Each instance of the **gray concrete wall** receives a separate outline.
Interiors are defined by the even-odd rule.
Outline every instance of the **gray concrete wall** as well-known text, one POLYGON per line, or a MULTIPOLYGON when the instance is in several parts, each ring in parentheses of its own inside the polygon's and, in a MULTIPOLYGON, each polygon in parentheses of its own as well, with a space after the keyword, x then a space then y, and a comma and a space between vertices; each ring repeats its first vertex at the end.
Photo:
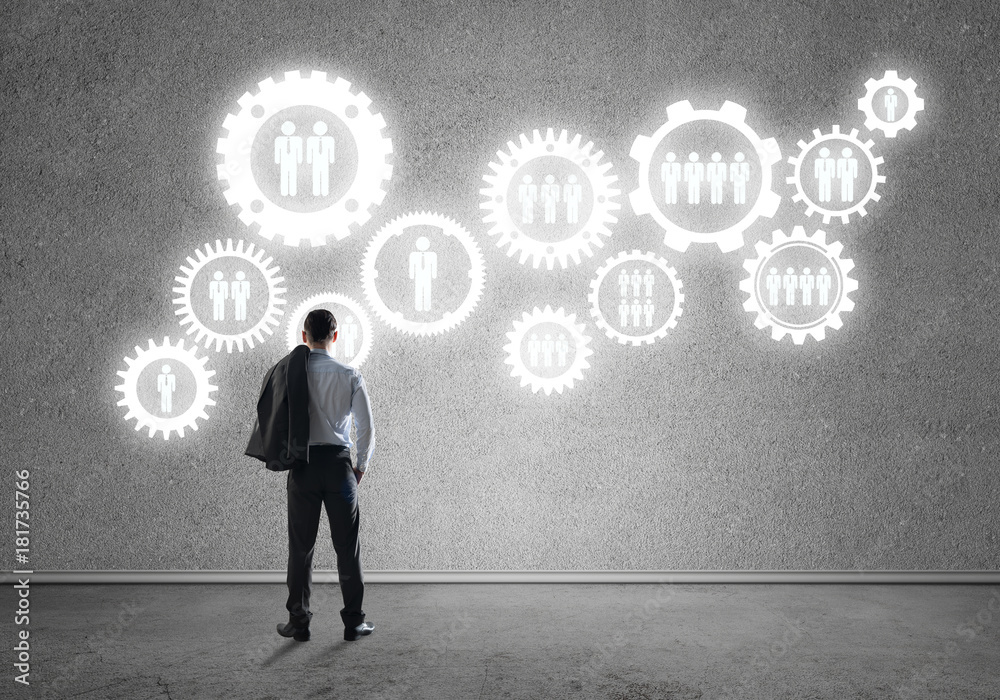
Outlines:
MULTIPOLYGON (((286 350, 280 334, 244 353, 206 350, 218 389, 207 420, 181 438, 135 432, 114 388, 135 345, 183 336, 172 303, 175 274, 196 248, 220 238, 254 242, 282 267, 289 310, 308 295, 331 288, 361 299, 360 261, 372 233, 395 216, 426 208, 455 217, 476 236, 485 257, 488 284, 473 316, 448 334, 416 339, 376 321, 373 352, 362 368, 374 405, 379 440, 369 476, 361 484, 364 562, 370 569, 658 569, 997 568, 997 542, 997 176, 997 15, 993 3, 776 2, 240 2, 220 3, 37 2, 5 13, 3 45, 2 312, 4 467, 31 469, 33 569, 282 569, 286 561, 284 478, 243 455, 262 375, 286 350), (689 98, 697 108, 718 108, 727 98, 748 107, 751 127, 776 138, 786 158, 816 128, 861 128, 864 82, 888 68, 915 79, 927 104, 914 131, 876 141, 887 180, 865 218, 823 226, 856 264, 856 308, 821 343, 774 342, 742 307, 742 262, 773 229, 822 225, 792 201, 786 163, 776 169, 782 208, 749 229, 744 249, 723 255, 715 246, 695 245, 683 254, 667 249, 653 220, 633 214, 625 196, 637 186, 632 140, 657 129, 669 103, 689 98), (343 76, 372 97, 394 143, 394 172, 383 203, 363 229, 325 247, 292 249, 246 229, 223 197, 215 169, 222 121, 258 80, 300 67, 343 76), (602 149, 620 179, 622 209, 612 237, 594 257, 552 272, 520 265, 494 244, 481 217, 479 189, 491 158, 522 132, 549 126, 579 132, 602 149), (587 294, 591 277, 606 257, 635 247, 667 256, 683 280, 687 303, 677 328, 660 342, 635 348, 616 344, 591 324, 587 294), (561 394, 533 393, 511 377, 502 349, 514 318, 549 303, 586 320, 594 353, 583 381, 561 394)), ((321 537, 315 565, 333 569, 333 547, 321 537)))

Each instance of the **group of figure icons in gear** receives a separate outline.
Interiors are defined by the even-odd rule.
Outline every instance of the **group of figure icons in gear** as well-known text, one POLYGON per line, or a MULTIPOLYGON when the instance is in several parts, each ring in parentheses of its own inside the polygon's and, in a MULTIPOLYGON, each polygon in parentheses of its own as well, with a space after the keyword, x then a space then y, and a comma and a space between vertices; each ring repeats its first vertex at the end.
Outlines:
MULTIPOLYGON (((225 118, 217 145, 217 173, 226 199, 242 222, 264 238, 288 246, 323 246, 330 236, 339 241, 364 225, 385 196, 393 149, 384 121, 365 94, 321 71, 289 71, 278 81, 268 77, 238 100, 238 109, 225 118)), ((229 240, 195 250, 180 267, 172 292, 180 325, 193 340, 190 348, 168 336, 127 358, 117 389, 136 430, 183 436, 215 401, 206 357, 197 357, 198 347, 242 352, 264 342, 284 319, 289 350, 300 343, 303 319, 312 308, 330 308, 338 320, 337 358, 358 368, 370 354, 373 341, 372 317, 359 301, 338 292, 324 292, 307 297, 289 314, 284 313, 286 287, 272 258, 251 243, 229 240)), ((711 244, 724 253, 742 248, 747 230, 760 219, 774 217, 780 202, 775 168, 784 161, 777 140, 760 136, 746 121, 746 108, 727 100, 720 109, 696 109, 686 100, 667 106, 665 122, 649 136, 636 136, 629 153, 638 166, 638 185, 627 197, 635 215, 650 217, 662 232, 664 245, 681 254, 693 243, 711 244)), ((581 264, 610 238, 620 209, 618 179, 603 152, 582 135, 547 127, 523 134, 498 151, 484 173, 480 206, 487 235, 519 264, 549 270, 581 264)), ((484 255, 472 234, 452 217, 421 210, 394 218, 372 235, 361 261, 361 287, 369 309, 385 325, 417 337, 451 332, 472 314, 484 292, 484 255)), ((774 230, 769 243, 757 241, 739 289, 748 295, 742 306, 776 341, 790 335, 794 345, 825 338, 826 328, 840 328, 858 285, 841 243, 796 225, 789 234, 774 230)), ((608 256, 591 277, 588 299, 593 325, 620 345, 653 344, 676 328, 684 308, 684 288, 675 268, 656 252, 631 250, 608 256)), ((826 133, 816 128, 788 160, 794 202, 825 223, 865 216, 885 180, 873 141, 835 125, 826 133)), ((534 392, 561 393, 583 378, 592 351, 586 324, 564 308, 543 303, 513 321, 504 350, 511 375, 534 392)), ((882 78, 868 80, 858 104, 866 128, 889 139, 914 127, 923 105, 914 81, 887 70, 882 78)))

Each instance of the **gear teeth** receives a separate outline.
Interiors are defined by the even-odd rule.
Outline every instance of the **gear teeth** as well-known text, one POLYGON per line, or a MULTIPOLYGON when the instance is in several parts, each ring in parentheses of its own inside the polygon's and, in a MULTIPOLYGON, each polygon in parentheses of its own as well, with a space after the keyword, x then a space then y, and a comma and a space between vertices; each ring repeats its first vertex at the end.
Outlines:
POLYGON ((373 328, 368 314, 362 305, 352 298, 339 293, 328 292, 313 295, 307 298, 297 306, 293 313, 287 317, 286 340, 289 351, 301 344, 301 332, 305 318, 309 310, 314 306, 336 304, 347 307, 357 319, 362 332, 362 343, 356 354, 348 364, 355 368, 360 368, 370 353, 373 341, 373 328))
POLYGON ((505 334, 509 341, 503 348, 507 355, 503 363, 512 366, 511 376, 519 378, 521 388, 530 385, 533 393, 543 390, 548 397, 554 391, 561 394, 564 388, 573 388, 574 382, 583 379, 583 371, 591 366, 585 359, 594 353, 587 345, 592 339, 585 334, 585 327, 582 323, 577 326, 575 314, 566 315, 563 308, 554 310, 547 304, 542 311, 536 306, 531 314, 524 312, 521 321, 513 320, 514 330, 505 334), (521 357, 520 348, 523 337, 531 327, 544 322, 556 323, 564 328, 575 342, 573 360, 563 373, 555 377, 542 377, 532 372, 524 363, 521 357))
POLYGON ((638 188, 629 194, 629 201, 636 215, 651 215, 664 232, 664 244, 680 252, 686 251, 692 242, 716 243, 723 253, 742 247, 744 232, 761 217, 772 218, 780 202, 780 195, 772 189, 773 174, 772 167, 781 160, 780 148, 775 138, 762 139, 745 122, 747 110, 735 102, 725 101, 719 110, 694 110, 690 102, 684 99, 666 107, 667 121, 650 137, 638 135, 630 148, 630 157, 639 162, 638 188), (700 120, 720 122, 738 131, 749 140, 761 163, 761 190, 755 203, 740 221, 719 231, 709 233, 692 231, 672 222, 655 202, 650 187, 651 160, 659 144, 674 130, 686 124, 700 120))
POLYGON ((924 110, 924 100, 916 95, 916 83, 911 77, 904 81, 900 80, 896 70, 887 70, 881 79, 869 78, 865 83, 866 95, 858 99, 858 107, 865 115, 865 127, 870 131, 881 130, 886 138, 895 138, 900 130, 912 130, 916 125, 916 113, 924 110), (882 87, 892 87, 898 89, 905 95, 907 103, 906 111, 900 119, 890 122, 881 119, 875 112, 873 103, 875 95, 882 87))
POLYGON ((684 296, 682 284, 674 268, 665 259, 650 252, 643 253, 637 249, 630 252, 623 251, 606 261, 598 270, 591 282, 588 300, 591 306, 591 315, 598 328, 604 331, 607 336, 621 344, 629 344, 636 346, 646 343, 652 344, 658 339, 665 337, 669 329, 676 328, 678 319, 683 311, 684 296), (638 336, 624 334, 611 326, 600 309, 599 298, 599 290, 610 271, 623 263, 632 260, 641 261, 655 266, 666 274, 673 286, 674 305, 664 325, 651 333, 638 336))

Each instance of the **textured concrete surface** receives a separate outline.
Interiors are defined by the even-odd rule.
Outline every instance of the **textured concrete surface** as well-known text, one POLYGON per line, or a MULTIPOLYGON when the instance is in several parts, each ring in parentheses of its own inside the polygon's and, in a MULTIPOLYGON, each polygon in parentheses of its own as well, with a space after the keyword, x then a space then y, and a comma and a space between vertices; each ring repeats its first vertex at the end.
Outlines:
POLYGON ((955 698, 983 700, 1000 698, 995 662, 1000 652, 1000 588, 975 586, 852 586, 474 585, 370 585, 366 589, 365 608, 375 633, 356 642, 343 642, 339 614, 339 587, 318 586, 309 643, 278 637, 274 624, 286 621, 283 586, 38 586, 31 592, 39 613, 32 619, 33 668, 31 696, 116 700, 226 698, 357 698, 392 700, 496 698, 633 700, 955 698))
MULTIPOLYGON (((475 233, 487 262, 487 285, 479 307, 464 324, 444 336, 414 339, 379 323, 365 367, 380 442, 361 491, 365 565, 375 569, 550 569, 997 568, 997 541, 997 265, 996 4, 988 2, 520 2, 237 2, 36 2, 3 10, 2 191, 2 316, 4 464, 32 469, 32 561, 34 569, 281 569, 285 563, 284 480, 243 455, 261 376, 285 350, 281 333, 243 354, 207 351, 219 390, 197 432, 165 441, 132 430, 114 388, 134 345, 183 335, 172 305, 175 274, 195 249, 217 239, 251 240, 273 255, 287 281, 289 306, 328 288, 361 298, 360 259, 371 234, 392 217, 425 208, 453 216, 475 233), (729 254, 698 244, 682 255, 666 249, 652 221, 633 215, 625 199, 613 236, 594 258, 552 273, 521 266, 494 245, 481 218, 479 190, 490 159, 523 131, 551 126, 585 134, 613 164, 624 194, 635 188, 637 168, 627 154, 636 135, 653 133, 674 100, 717 109, 727 98, 748 107, 751 127, 776 138, 786 156, 816 128, 863 126, 856 104, 866 80, 889 68, 915 79, 927 104, 915 130, 876 144, 888 179, 865 219, 824 226, 856 263, 857 307, 825 341, 794 348, 754 328, 738 285, 754 241, 807 221, 779 175, 783 204, 776 217, 751 227, 743 250, 729 254), (387 197, 361 231, 317 250, 271 244, 239 222, 217 182, 215 146, 224 118, 260 79, 301 67, 344 76, 366 92, 384 116, 396 151, 387 197), (604 257, 635 247, 666 255, 683 279, 687 305, 676 333, 650 347, 620 347, 589 324, 588 284, 604 257), (562 395, 533 394, 511 377, 502 349, 514 318, 548 303, 587 319, 594 354, 584 380, 562 395)), ((332 545, 321 537, 315 566, 334 569, 332 545)), ((0 508, 11 523, 12 500, 0 508)))

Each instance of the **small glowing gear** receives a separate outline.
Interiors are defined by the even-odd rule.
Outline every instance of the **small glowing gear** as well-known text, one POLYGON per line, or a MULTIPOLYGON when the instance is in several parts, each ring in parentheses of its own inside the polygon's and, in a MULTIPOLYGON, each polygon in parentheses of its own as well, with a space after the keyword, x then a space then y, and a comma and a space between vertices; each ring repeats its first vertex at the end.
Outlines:
POLYGON ((643 253, 638 250, 630 252, 623 251, 613 258, 609 258, 592 279, 589 300, 591 304, 591 313, 597 326, 605 332, 608 337, 616 340, 622 344, 631 343, 634 347, 644 343, 652 344, 656 340, 665 336, 669 330, 676 327, 678 318, 683 312, 682 306, 684 299, 682 284, 675 271, 665 259, 649 252, 643 253), (673 307, 666 321, 658 329, 643 335, 631 335, 620 332, 609 324, 600 308, 599 299, 599 289, 610 271, 623 263, 630 261, 641 261, 656 267, 666 274, 673 286, 673 307))
POLYGON ((818 128, 813 131, 813 140, 807 143, 802 140, 798 141, 799 155, 789 157, 788 162, 794 166, 793 175, 786 178, 786 182, 795 186, 797 193, 792 197, 795 202, 804 201, 806 205, 806 215, 810 216, 817 212, 822 215, 824 224, 828 224, 833 217, 838 216, 843 223, 848 223, 850 215, 856 213, 863 217, 867 215, 866 204, 870 201, 880 201, 880 196, 876 191, 877 186, 885 182, 886 177, 878 174, 878 166, 884 163, 884 158, 874 156, 872 149, 874 142, 870 139, 864 143, 858 139, 858 129, 852 129, 849 134, 842 134, 838 125, 833 125, 831 133, 824 136, 818 128), (802 174, 803 162, 807 153, 819 144, 831 141, 847 141, 862 152, 870 167, 871 178, 867 191, 854 205, 841 209, 828 208, 816 202, 805 192, 802 182, 802 174))
POLYGON ((747 109, 731 101, 726 101, 719 110, 694 110, 690 102, 686 100, 674 103, 667 107, 667 120, 652 136, 638 135, 630 150, 630 156, 639 163, 638 188, 629 195, 631 206, 637 215, 650 214, 665 232, 664 244, 683 253, 692 242, 716 243, 722 252, 736 250, 744 244, 743 233, 760 217, 773 217, 780 203, 780 196, 772 188, 772 167, 781 160, 780 148, 774 138, 762 139, 745 122, 747 109), (731 127, 739 132, 752 144, 761 164, 761 186, 756 201, 741 220, 730 226, 715 232, 698 232, 687 229, 671 221, 654 201, 650 185, 650 171, 652 158, 659 145, 672 132, 681 126, 698 121, 715 121, 731 127))
MULTIPOLYGON (((370 352, 372 343, 372 326, 369 316, 362 306, 355 300, 345 295, 337 293, 321 293, 309 297, 303 301, 289 317, 287 332, 287 343, 290 351, 302 343, 301 334, 305 318, 311 308, 334 304, 344 306, 354 315, 361 330, 362 338, 361 346, 350 361, 346 363, 355 368, 360 368, 370 352)), ((346 318, 337 318, 338 328, 341 334, 337 342, 341 344, 346 318)))
POLYGON ((572 388, 575 380, 583 380, 583 370, 590 366, 586 358, 594 353, 586 345, 592 339, 585 334, 585 325, 575 323, 575 314, 566 315, 562 307, 554 311, 547 305, 543 311, 536 307, 531 314, 524 312, 521 321, 513 320, 514 331, 506 333, 510 342, 503 347, 509 356, 503 362, 512 366, 511 376, 520 378, 520 386, 531 385, 533 394, 542 389, 548 396, 554 390, 560 393, 566 388, 572 388), (573 360, 562 373, 554 377, 543 377, 536 374, 524 363, 521 352, 522 342, 529 329, 543 323, 552 323, 561 326, 571 335, 574 349, 573 360))
POLYGON ((298 246, 303 238, 315 246, 323 245, 331 233, 338 241, 349 235, 351 225, 361 226, 370 219, 370 206, 380 204, 385 197, 384 184, 392 175, 392 166, 388 162, 393 142, 382 134, 385 122, 381 114, 370 111, 371 99, 363 92, 352 94, 349 82, 339 77, 330 83, 325 72, 313 70, 307 79, 296 70, 286 72, 281 83, 268 78, 258 83, 260 89, 256 96, 247 91, 238 101, 241 110, 236 114, 229 114, 222 124, 228 135, 219 139, 216 151, 224 157, 217 167, 217 178, 229 182, 225 194, 227 202, 240 208, 239 218, 246 225, 258 224, 260 234, 269 240, 279 233, 286 245, 298 246), (273 116, 285 109, 297 106, 311 106, 333 112, 349 130, 357 148, 357 172, 347 192, 333 205, 318 211, 302 212, 288 210, 271 201, 256 182, 251 167, 252 146, 260 128, 273 116))
POLYGON ((183 317, 180 321, 180 326, 191 325, 187 330, 188 335, 198 331, 193 342, 198 343, 204 338, 206 348, 215 340, 215 351, 220 351, 224 342, 231 354, 234 343, 241 353, 245 342, 252 349, 255 342, 264 343, 263 333, 273 334, 273 328, 279 324, 278 316, 284 313, 278 306, 285 304, 285 300, 279 296, 287 290, 279 285, 285 278, 276 276, 279 268, 271 265, 273 258, 269 257, 265 259, 263 250, 254 251, 254 243, 249 243, 244 251, 244 241, 240 240, 234 250, 231 238, 227 240, 225 249, 220 240, 216 240, 215 250, 206 242, 204 254, 199 248, 195 252, 197 259, 187 257, 188 267, 181 265, 182 276, 176 276, 175 280, 179 285, 171 290, 180 295, 172 301, 180 307, 174 313, 183 317), (260 320, 248 330, 237 334, 220 334, 209 329, 195 315, 191 298, 192 285, 198 272, 209 263, 227 257, 242 259, 257 268, 266 280, 268 288, 268 302, 267 309, 260 320))
POLYGON ((197 418, 208 419, 205 408, 216 404, 209 394, 219 388, 209 382, 211 377, 216 374, 215 370, 206 370, 207 357, 198 358, 196 354, 198 346, 194 343, 191 349, 184 349, 184 338, 178 339, 176 345, 172 345, 169 337, 164 337, 163 345, 158 345, 150 338, 148 342, 149 347, 145 350, 135 345, 136 358, 124 357, 128 370, 116 372, 122 379, 122 383, 114 388, 124 396, 116 405, 129 407, 124 420, 136 419, 135 431, 148 426, 150 438, 161 430, 165 441, 169 439, 170 433, 176 431, 183 439, 185 427, 198 430, 197 418), (180 415, 168 417, 154 415, 143 407, 138 395, 138 380, 143 370, 151 364, 166 360, 177 362, 188 368, 194 376, 196 385, 194 398, 190 406, 180 415))
POLYGON ((601 163, 603 151, 593 151, 593 141, 581 146, 582 135, 577 134, 569 141, 567 130, 562 130, 556 139, 553 128, 548 128, 545 137, 536 129, 531 140, 524 134, 520 135, 520 146, 509 140, 507 146, 509 152, 497 151, 498 162, 490 162, 489 167, 494 173, 483 175, 488 186, 480 189, 480 193, 487 198, 479 207, 488 211, 482 220, 493 227, 487 232, 492 236, 499 236, 496 243, 499 248, 509 245, 506 254, 512 258, 516 251, 520 253, 519 262, 525 264, 530 256, 536 269, 544 259, 549 270, 553 269, 556 259, 564 269, 568 266, 567 258, 571 258, 575 264, 579 264, 581 251, 589 257, 593 256, 593 246, 601 247, 604 243, 601 236, 612 236, 609 226, 619 220, 611 213, 621 208, 620 203, 611 200, 621 193, 614 185, 618 178, 610 173, 613 165, 609 162, 601 163), (535 240, 524 232, 511 215, 508 193, 512 179, 521 167, 532 160, 548 156, 564 157, 586 173, 592 192, 593 204, 588 220, 579 224, 575 233, 564 240, 552 242, 535 240))
POLYGON ((858 288, 858 282, 847 275, 854 267, 853 260, 840 257, 843 247, 837 240, 826 244, 825 232, 819 229, 811 236, 806 236, 803 226, 794 226, 791 236, 787 236, 780 230, 774 230, 771 245, 760 241, 755 245, 757 257, 745 260, 743 266, 750 276, 740 282, 740 289, 750 295, 743 305, 747 312, 756 313, 755 327, 762 329, 770 325, 772 338, 779 341, 786 335, 790 335, 795 344, 802 345, 808 335, 818 341, 823 341, 826 328, 839 329, 842 325, 840 314, 854 309, 854 301, 847 296, 858 288), (770 259, 779 250, 792 246, 801 246, 813 249, 827 258, 836 272, 839 282, 837 298, 822 317, 808 324, 789 324, 779 319, 768 310, 764 301, 759 294, 759 278, 770 259))
POLYGON ((482 294, 485 277, 485 264, 480 248, 471 235, 460 223, 446 216, 429 212, 417 212, 398 217, 387 224, 374 235, 367 248, 362 263, 362 280, 365 296, 379 318, 394 328, 418 336, 427 336, 442 333, 455 327, 471 314, 482 294), (409 228, 416 226, 430 226, 442 229, 443 235, 453 237, 466 250, 471 266, 468 275, 471 281, 469 293, 455 312, 447 312, 441 319, 431 322, 416 322, 405 319, 402 313, 389 309, 378 294, 376 280, 379 274, 375 266, 378 255, 385 243, 393 237, 401 235, 409 228))
POLYGON ((881 129, 887 138, 895 138, 899 130, 903 129, 912 130, 916 125, 916 112, 924 110, 924 100, 916 95, 916 83, 911 77, 904 81, 899 79, 897 71, 887 70, 881 79, 870 78, 865 84, 866 90, 865 96, 858 99, 858 107, 866 116, 865 127, 871 131, 881 129), (900 119, 891 122, 882 119, 874 112, 873 101, 876 94, 881 88, 896 88, 906 97, 906 111, 900 119))

